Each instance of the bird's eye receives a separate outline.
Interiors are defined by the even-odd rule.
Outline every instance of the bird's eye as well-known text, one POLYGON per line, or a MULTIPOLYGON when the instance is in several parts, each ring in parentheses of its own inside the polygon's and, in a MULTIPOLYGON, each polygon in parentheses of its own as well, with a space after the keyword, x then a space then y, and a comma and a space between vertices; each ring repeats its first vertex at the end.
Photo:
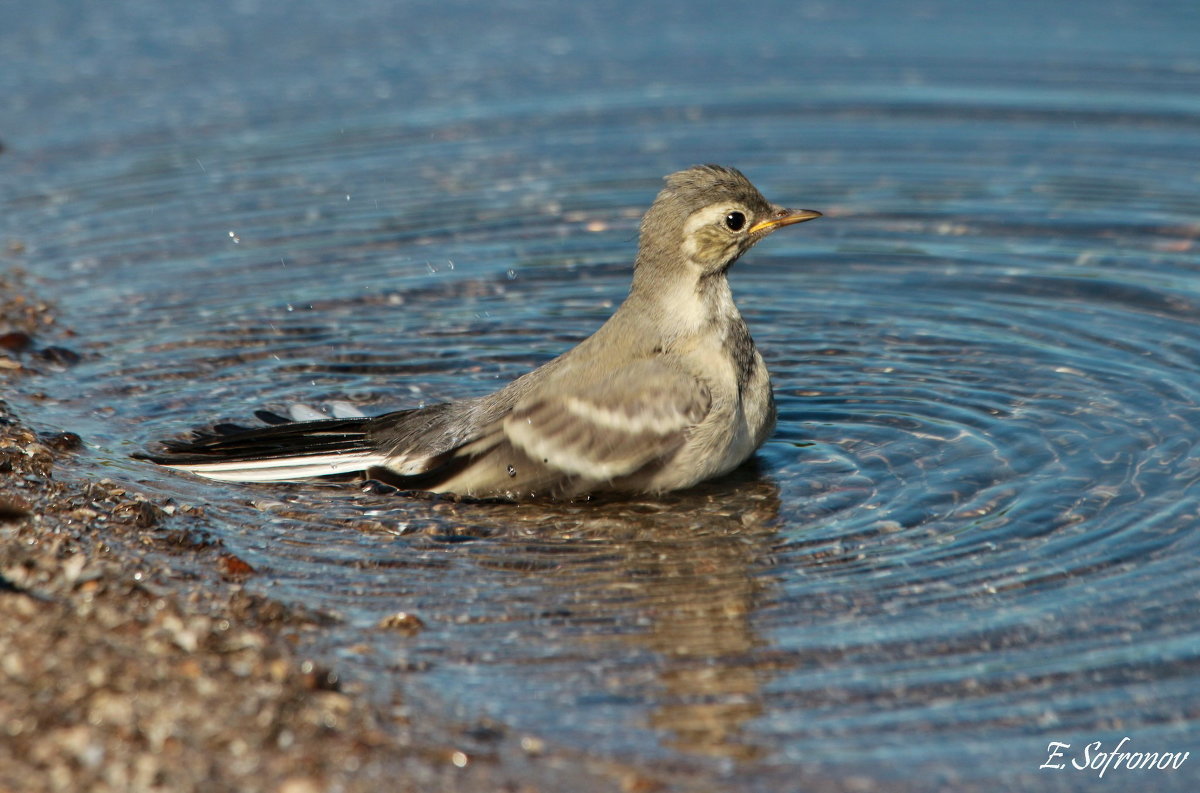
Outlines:
POLYGON ((746 223, 746 216, 741 212, 737 211, 733 211, 726 216, 724 221, 725 225, 730 231, 737 232, 742 230, 746 223))

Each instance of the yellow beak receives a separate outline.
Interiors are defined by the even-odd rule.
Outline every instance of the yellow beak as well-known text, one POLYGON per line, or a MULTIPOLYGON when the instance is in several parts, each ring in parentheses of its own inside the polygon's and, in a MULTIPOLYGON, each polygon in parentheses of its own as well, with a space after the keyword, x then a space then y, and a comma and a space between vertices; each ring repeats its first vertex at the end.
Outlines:
POLYGON ((778 228, 822 217, 822 212, 804 209, 798 210, 788 210, 784 209, 777 212, 772 218, 761 221, 749 229, 750 234, 773 231, 778 228))

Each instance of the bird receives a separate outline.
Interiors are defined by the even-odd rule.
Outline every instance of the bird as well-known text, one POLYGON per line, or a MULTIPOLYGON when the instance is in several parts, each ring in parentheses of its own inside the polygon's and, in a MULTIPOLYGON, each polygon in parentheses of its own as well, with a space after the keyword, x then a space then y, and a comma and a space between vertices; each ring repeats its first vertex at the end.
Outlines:
POLYGON ((708 164, 671 173, 642 220, 630 292, 606 323, 576 346, 490 394, 377 415, 297 421, 260 412, 267 424, 253 428, 224 425, 194 432, 189 439, 163 440, 160 452, 134 455, 161 465, 228 482, 282 482, 355 474, 406 491, 511 501, 589 498, 601 494, 649 495, 684 489, 730 472, 754 454, 775 429, 776 409, 769 372, 737 307, 727 277, 730 267, 756 243, 780 228, 822 217, 819 211, 772 205, 738 169, 708 164))

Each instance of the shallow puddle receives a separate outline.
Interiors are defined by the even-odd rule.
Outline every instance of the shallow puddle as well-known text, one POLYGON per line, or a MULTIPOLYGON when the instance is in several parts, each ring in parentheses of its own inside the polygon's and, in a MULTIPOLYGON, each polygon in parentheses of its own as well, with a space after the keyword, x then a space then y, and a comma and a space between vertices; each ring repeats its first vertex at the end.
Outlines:
MULTIPOLYGON (((304 118, 286 101, 267 113, 279 73, 251 78, 244 119, 215 122, 217 97, 200 103, 207 124, 188 137, 161 132, 144 108, 90 136, 57 132, 38 159, 11 145, 24 181, 2 193, 3 230, 73 331, 83 359, 9 397, 33 422, 82 434, 90 450, 76 473, 128 481, 159 497, 206 507, 206 529, 257 571, 249 586, 343 618, 315 642, 347 672, 462 719, 491 718, 548 741, 650 767, 669 764, 759 790, 846 778, 1088 790, 1094 775, 1039 771, 1051 741, 1114 743, 1128 734, 1142 751, 1194 749, 1200 685, 1200 569, 1197 559, 1200 322, 1200 104, 1195 67, 1161 56, 1188 36, 1166 25, 1114 63, 1089 27, 1060 43, 983 12, 970 20, 980 48, 942 41, 924 61, 877 43, 889 39, 886 18, 825 22, 849 42, 806 82, 736 67, 705 83, 677 43, 637 56, 660 67, 651 83, 604 71, 603 47, 572 47, 572 69, 554 70, 553 39, 518 91, 519 69, 473 78, 460 58, 451 84, 500 91, 407 107, 378 98, 357 108, 342 89, 304 118), (332 485, 238 486, 204 482, 129 460, 129 453, 214 419, 244 419, 257 409, 348 400, 370 413, 484 393, 559 353, 597 327, 626 294, 638 220, 667 172, 704 160, 739 166, 774 202, 825 210, 825 220, 775 234, 734 267, 733 289, 775 379, 780 428, 750 467, 694 491, 655 499, 519 506, 399 498, 332 485), (418 615, 425 627, 414 633, 377 627, 397 611, 418 615)), ((501 24, 463 57, 484 59, 516 29, 501 24)), ((378 86, 422 78, 416 61, 401 61, 378 86)), ((365 19, 341 22, 358 47, 373 47, 365 19)), ((324 69, 356 75, 370 51, 324 69)), ((930 33, 950 34, 955 13, 943 8, 930 33)), ((182 113, 197 87, 160 101, 182 113)), ((768 65, 796 64, 775 50, 759 53, 768 65)), ((334 79, 315 68, 300 81, 334 79)), ((1163 774, 1154 789, 1183 783, 1163 774)))

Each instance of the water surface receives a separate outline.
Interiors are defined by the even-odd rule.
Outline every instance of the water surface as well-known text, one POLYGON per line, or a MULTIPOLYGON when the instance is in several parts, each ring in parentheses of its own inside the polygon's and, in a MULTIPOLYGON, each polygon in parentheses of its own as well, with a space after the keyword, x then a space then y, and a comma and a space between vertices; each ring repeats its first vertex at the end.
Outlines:
MULTIPOLYGON (((204 527, 259 571, 249 586, 341 617, 314 645, 343 669, 434 713, 494 721, 574 750, 743 789, 836 788, 868 780, 884 788, 1093 789, 1096 772, 1039 770, 1050 742, 1132 741, 1143 751, 1196 749, 1200 655, 1197 427, 1200 287, 1200 63, 1190 54, 1197 18, 1191 6, 1107 4, 1080 20, 1065 5, 763 6, 743 26, 721 22, 738 8, 697 6, 683 16, 614 3, 609 11, 469 12, 455 7, 330 11, 306 4, 283 34, 274 10, 238 3, 218 12, 162 9, 144 17, 131 2, 65 22, 42 10, 26 22, 27 87, 5 135, 2 233, 26 247, 9 259, 30 270, 76 334, 81 364, 25 382, 11 398, 35 423, 78 431, 89 443, 76 475, 117 477, 158 497, 206 506, 204 527), (734 292, 774 375, 781 425, 750 467, 695 491, 646 500, 518 506, 403 499, 342 486, 240 486, 203 482, 130 461, 127 454, 212 419, 245 419, 256 409, 349 400, 370 413, 484 393, 563 351, 596 328, 626 294, 638 220, 666 172, 707 160, 741 167, 774 202, 825 210, 827 218, 773 235, 733 269, 734 292), (81 73, 37 68, 33 43, 58 34, 81 73), (419 614, 427 628, 411 637, 375 627, 397 610, 419 614)), ((1158 790, 1189 789, 1185 769, 1135 779, 1158 790)))

